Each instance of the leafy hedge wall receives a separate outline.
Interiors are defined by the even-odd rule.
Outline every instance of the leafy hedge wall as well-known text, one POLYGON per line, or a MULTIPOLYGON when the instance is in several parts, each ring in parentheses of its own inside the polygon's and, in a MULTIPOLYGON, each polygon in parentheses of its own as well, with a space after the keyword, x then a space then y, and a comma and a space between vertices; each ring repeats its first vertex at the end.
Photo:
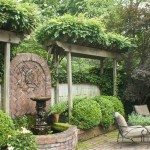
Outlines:
POLYGON ((20 3, 16 1, 18 0, 0 0, 0 29, 11 31, 13 31, 17 33, 24 34, 29 34, 36 25, 37 19, 37 9, 36 5, 32 5, 28 3, 20 3))
POLYGON ((81 45, 99 48, 108 50, 112 50, 122 52, 124 52, 132 47, 133 47, 129 38, 123 36, 118 34, 111 33, 107 33, 105 27, 102 22, 101 22, 95 18, 93 19, 87 19, 82 16, 74 17, 76 16, 67 15, 63 15, 65 16, 58 17, 54 19, 50 19, 41 29, 37 32, 37 37, 38 41, 42 44, 44 44, 44 42, 48 40, 55 41, 61 41, 69 43, 75 43, 79 45, 81 45))

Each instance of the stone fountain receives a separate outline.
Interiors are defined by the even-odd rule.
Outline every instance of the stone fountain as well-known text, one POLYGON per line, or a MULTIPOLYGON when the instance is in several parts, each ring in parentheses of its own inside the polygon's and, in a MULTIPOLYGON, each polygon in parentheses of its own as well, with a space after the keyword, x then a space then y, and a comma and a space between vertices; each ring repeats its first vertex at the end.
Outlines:
POLYGON ((46 105, 46 101, 50 100, 50 97, 34 97, 29 99, 31 99, 31 100, 36 102, 36 113, 37 111, 36 117, 36 121, 35 126, 33 130, 35 133, 36 134, 40 135, 44 135, 47 134, 47 133, 49 129, 49 128, 46 122, 46 111, 45 109, 46 105))

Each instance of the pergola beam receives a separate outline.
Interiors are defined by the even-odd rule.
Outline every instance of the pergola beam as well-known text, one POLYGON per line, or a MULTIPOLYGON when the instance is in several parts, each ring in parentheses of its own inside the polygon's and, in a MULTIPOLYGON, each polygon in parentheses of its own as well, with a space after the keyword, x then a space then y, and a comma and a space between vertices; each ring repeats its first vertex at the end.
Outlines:
POLYGON ((94 48, 82 46, 71 44, 59 42, 57 41, 56 43, 58 46, 63 48, 65 52, 71 51, 73 57, 73 55, 79 56, 77 55, 81 56, 80 55, 84 56, 84 54, 86 58, 86 56, 88 57, 89 55, 92 59, 92 57, 95 58, 93 57, 98 58, 103 57, 107 58, 105 57, 110 58, 116 58, 118 54, 115 52, 111 52, 104 50, 102 50, 94 48))
POLYGON ((20 41, 20 37, 22 37, 12 32, 3 30, 0 30, 0 42, 11 43, 12 43, 18 44, 20 41))

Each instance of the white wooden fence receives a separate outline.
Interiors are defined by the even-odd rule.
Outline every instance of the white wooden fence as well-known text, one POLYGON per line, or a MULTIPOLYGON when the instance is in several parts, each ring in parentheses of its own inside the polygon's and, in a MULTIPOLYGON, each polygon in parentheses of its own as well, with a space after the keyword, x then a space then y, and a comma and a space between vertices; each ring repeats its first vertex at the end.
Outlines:
MULTIPOLYGON (((91 97, 98 95, 100 95, 100 90, 98 86, 86 84, 74 84, 73 87, 72 91, 73 97, 79 97, 83 96, 84 98, 84 96, 91 97)), ((66 100, 68 99, 68 88, 67 84, 60 84, 59 87, 59 101, 66 100)), ((55 101, 54 94, 54 88, 52 88, 51 93, 51 105, 53 105, 55 101)), ((0 109, 2 105, 2 89, 1 91, 2 86, 0 84, 0 109)))
MULTIPOLYGON (((84 98, 84 96, 91 97, 95 96, 100 95, 100 90, 98 86, 87 84, 73 84, 72 89, 72 96, 75 97, 79 97, 83 96, 84 98)), ((68 99, 68 88, 67 84, 60 84, 59 87, 59 101, 66 100, 68 99)), ((52 88, 51 93, 51 105, 53 105, 55 101, 54 94, 54 88, 52 88)))

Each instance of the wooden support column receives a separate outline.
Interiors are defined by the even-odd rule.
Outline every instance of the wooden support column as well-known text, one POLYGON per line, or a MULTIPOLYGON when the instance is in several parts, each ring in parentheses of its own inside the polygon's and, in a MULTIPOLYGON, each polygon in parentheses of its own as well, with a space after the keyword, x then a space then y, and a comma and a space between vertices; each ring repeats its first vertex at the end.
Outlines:
POLYGON ((55 72, 57 76, 56 80, 56 84, 54 89, 55 93, 55 104, 59 102, 59 81, 58 77, 59 71, 59 63, 58 54, 56 53, 57 54, 53 54, 55 55, 54 58, 56 68, 56 72, 55 72))
POLYGON ((117 96, 117 60, 115 58, 113 61, 113 95, 116 96, 117 96))
POLYGON ((4 93, 3 106, 4 110, 8 115, 9 113, 9 100, 10 94, 9 96, 10 81, 10 43, 6 43, 4 49, 4 93))
POLYGON ((100 75, 102 75, 104 71, 104 58, 101 58, 100 61, 100 75))
POLYGON ((72 73, 71 58, 71 52, 69 52, 71 51, 67 52, 67 64, 68 78, 68 101, 69 111, 68 109, 69 113, 68 111, 69 115, 69 123, 71 118, 73 105, 72 98, 72 73))

